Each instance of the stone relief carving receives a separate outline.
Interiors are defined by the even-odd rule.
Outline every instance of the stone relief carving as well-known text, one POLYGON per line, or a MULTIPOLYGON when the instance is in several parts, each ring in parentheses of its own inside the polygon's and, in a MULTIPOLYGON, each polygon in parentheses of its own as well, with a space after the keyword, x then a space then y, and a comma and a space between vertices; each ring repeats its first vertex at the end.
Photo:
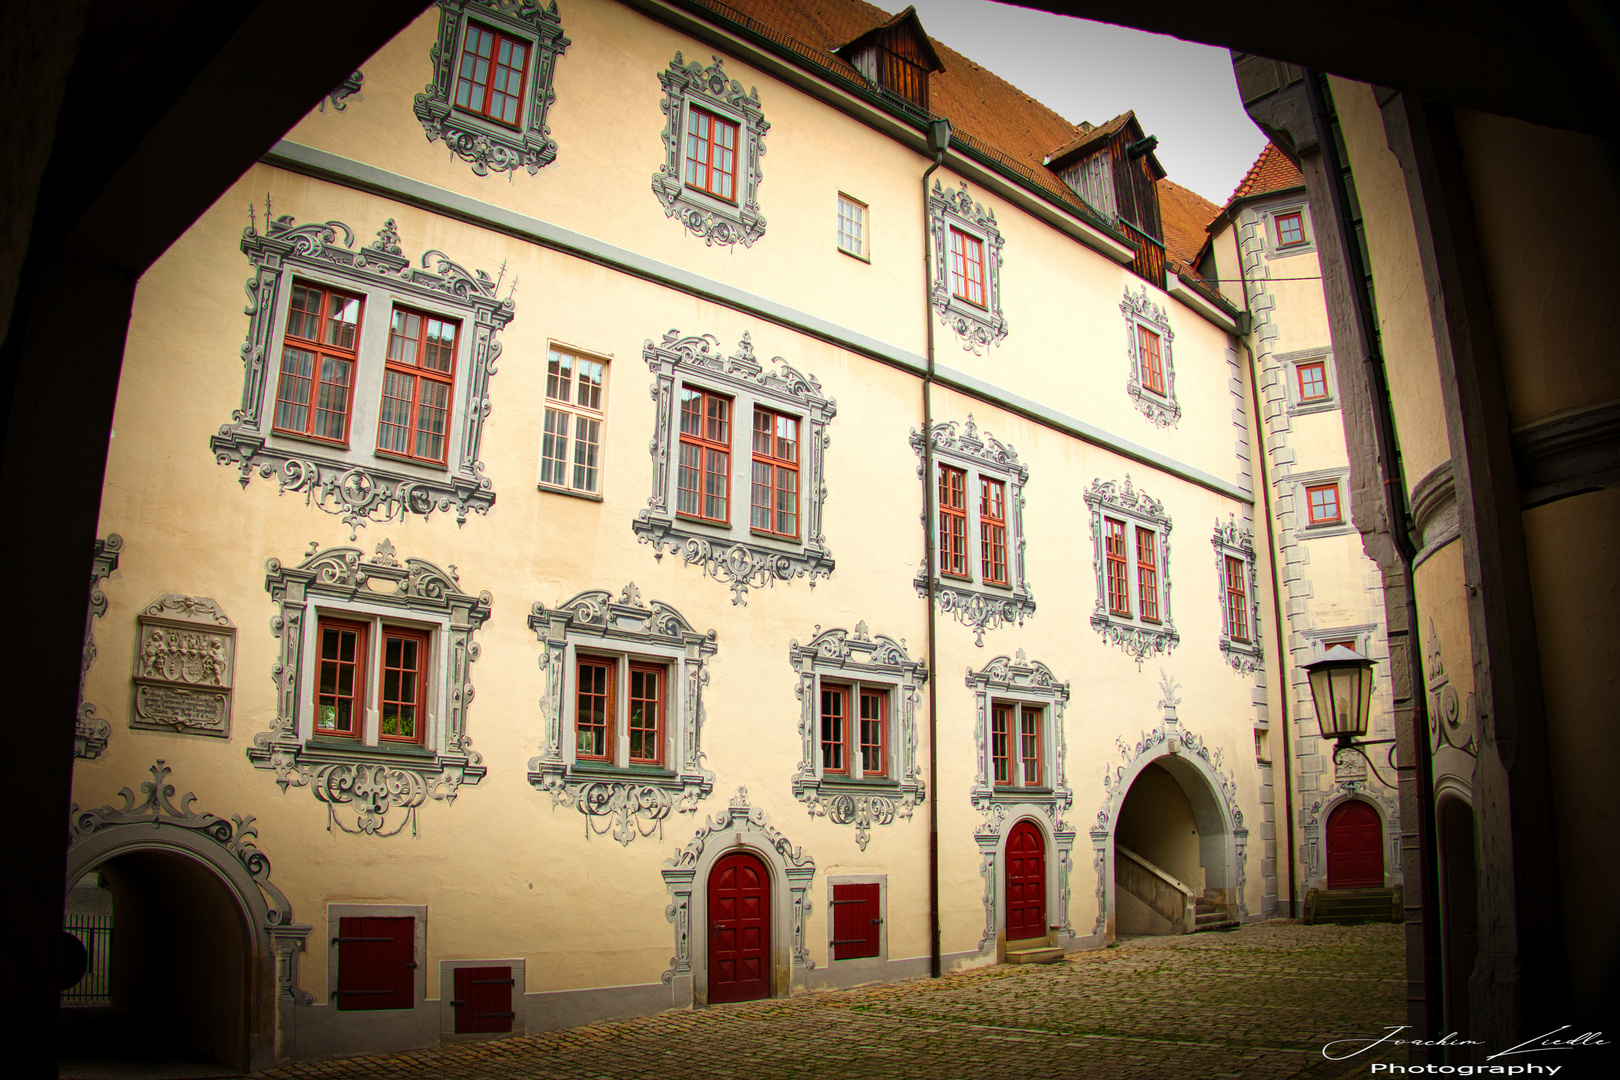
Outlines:
POLYGON ((1237 784, 1225 767, 1222 749, 1210 746, 1202 737, 1186 729, 1179 721, 1180 687, 1162 667, 1160 677, 1162 719, 1158 726, 1143 732, 1134 745, 1116 736, 1119 764, 1105 766, 1102 779, 1104 794, 1090 835, 1094 846, 1094 867, 1097 873, 1096 895, 1098 916, 1092 933, 1103 934, 1107 918, 1106 877, 1108 847, 1129 786, 1125 777, 1138 775, 1137 767, 1169 754, 1181 754, 1202 762, 1201 770, 1224 806, 1231 826, 1235 849, 1235 910, 1240 916, 1244 910, 1247 831, 1237 799, 1237 784))
POLYGON ((1139 670, 1147 657, 1171 653, 1180 640, 1171 615, 1170 534, 1172 523, 1161 502, 1134 488, 1128 473, 1122 489, 1115 481, 1094 480, 1083 497, 1089 509, 1097 596, 1090 622, 1109 644, 1117 645, 1136 662, 1139 670), (1158 569, 1161 621, 1154 623, 1114 614, 1108 609, 1103 517, 1107 512, 1154 530, 1159 548, 1158 569))
POLYGON ((318 109, 324 112, 329 103, 334 111, 342 112, 346 109, 348 98, 360 92, 363 86, 364 78, 362 71, 357 69, 324 97, 319 104, 318 109))
MULTIPOLYGON (((1026 576, 1026 542, 1023 523, 1028 467, 1019 461, 1016 450, 987 432, 981 434, 971 413, 959 432, 956 421, 935 421, 932 433, 932 446, 935 459, 968 471, 970 512, 977 513, 977 476, 1004 481, 1007 489, 1007 587, 983 583, 980 560, 970 557, 970 580, 964 581, 934 573, 934 589, 938 608, 972 630, 976 646, 982 647, 985 631, 1020 624, 1037 609, 1026 576)), ((937 479, 923 476, 927 461, 922 433, 912 428, 908 441, 919 458, 918 476, 930 484, 937 484, 937 479)), ((927 567, 923 566, 913 580, 918 596, 927 596, 927 567)), ((970 553, 979 549, 970 525, 970 553)))
POLYGON ((419 558, 400 559, 386 538, 368 560, 357 547, 321 548, 314 541, 296 567, 274 558, 266 560, 266 588, 279 609, 270 626, 282 645, 271 675, 277 689, 276 714, 267 731, 256 734, 246 754, 255 767, 274 771, 280 789, 307 786, 328 809, 328 831, 335 825, 345 833, 389 837, 408 829, 417 836, 417 810, 430 798, 452 804, 463 784, 476 785, 488 772, 467 733, 467 713, 474 694, 469 668, 481 653, 473 636, 488 618, 493 600, 487 591, 474 596, 461 589, 455 566, 442 568, 419 558), (317 674, 306 665, 305 636, 316 633, 316 603, 329 610, 359 602, 439 625, 429 676, 429 704, 443 710, 442 723, 428 715, 428 735, 422 747, 399 751, 364 744, 360 739, 312 738, 314 718, 303 714, 317 674))
POLYGON ((665 160, 651 177, 652 190, 668 217, 678 218, 689 234, 703 238, 707 246, 733 246, 739 242, 748 248, 763 235, 767 221, 760 211, 759 188, 763 178, 761 159, 765 151, 764 137, 771 125, 763 118, 757 87, 745 93, 741 83, 727 78, 721 57, 713 56, 714 63, 706 69, 697 61, 687 64, 679 50, 659 77, 665 96, 661 106, 666 117, 664 132, 665 160), (737 200, 733 203, 686 186, 683 174, 685 131, 689 107, 694 104, 738 125, 737 200))
POLYGON ((167 780, 171 770, 161 758, 150 767, 151 780, 141 782, 142 801, 137 805, 135 793, 128 787, 121 788, 122 808, 109 805, 81 811, 77 803, 70 805, 70 843, 76 844, 104 830, 123 826, 160 824, 192 830, 218 844, 246 872, 262 894, 267 909, 264 928, 277 948, 278 996, 292 998, 301 1004, 313 1004, 313 996, 297 988, 297 957, 303 950, 310 926, 293 923, 291 906, 285 895, 271 879, 271 861, 256 847, 257 829, 254 815, 232 815, 229 820, 210 813, 197 813, 191 808, 197 797, 188 791, 175 803, 176 787, 167 780))
MULTIPOLYGON (((219 464, 237 466, 244 489, 256 471, 262 479, 275 479, 280 492, 303 493, 307 504, 339 517, 349 528, 352 541, 362 525, 453 511, 459 525, 469 512, 486 513, 496 497, 480 456, 482 428, 490 407, 488 386, 502 349, 494 336, 512 320, 515 310, 510 289, 505 300, 497 297, 500 281, 479 270, 470 272, 439 251, 426 251, 418 268, 405 257, 392 218, 387 221, 372 244, 355 250, 353 230, 337 221, 299 225, 288 215, 272 219, 267 197, 264 232, 259 232, 253 210, 240 244, 255 272, 247 281, 249 333, 240 350, 245 372, 241 404, 209 442, 219 464), (358 460, 344 448, 279 436, 272 429, 280 358, 275 353, 286 321, 279 308, 288 293, 282 279, 308 271, 347 282, 350 289, 387 289, 374 302, 387 303, 387 297, 417 301, 429 310, 452 310, 469 315, 461 330, 471 338, 469 378, 456 386, 446 469, 421 468, 368 455, 364 431, 352 435, 358 460)), ((370 366, 363 356, 357 376, 370 366)))
POLYGON ((74 758, 95 759, 105 750, 111 735, 111 724, 99 716, 95 705, 85 700, 88 671, 98 655, 94 637, 94 623, 106 613, 108 602, 99 585, 117 568, 123 539, 118 533, 109 533, 106 537, 96 539, 92 561, 90 591, 82 650, 78 700, 75 722, 74 758))
POLYGON ((999 344, 1008 334, 1008 323, 1001 307, 1000 271, 1003 264, 1003 239, 993 211, 974 201, 964 180, 959 190, 947 189, 936 179, 927 204, 933 247, 933 281, 931 303, 939 318, 956 333, 965 350, 981 354, 991 345, 999 344), (949 275, 950 231, 953 227, 983 242, 985 306, 981 307, 953 294, 949 275))
POLYGON ((1174 427, 1179 421, 1182 411, 1175 394, 1175 376, 1173 360, 1173 332, 1165 308, 1149 299, 1146 284, 1134 295, 1127 286, 1120 308, 1126 322, 1129 369, 1126 390, 1136 407, 1156 428, 1174 427), (1160 336, 1161 357, 1166 392, 1160 394, 1142 384, 1139 325, 1145 326, 1160 336))
POLYGON ((800 700, 801 760, 792 782, 793 795, 815 816, 825 816, 836 825, 854 824, 858 849, 866 851, 873 826, 890 824, 897 818, 909 819, 926 794, 917 763, 919 691, 929 677, 924 663, 910 659, 904 642, 879 634, 874 637, 863 620, 852 633, 839 628, 818 631, 806 646, 792 639, 788 659, 798 676, 795 692, 800 700), (821 676, 839 682, 847 680, 888 690, 888 774, 881 779, 855 779, 823 776, 820 767, 820 723, 817 686, 821 676))
POLYGON ((1066 743, 1064 714, 1070 695, 1069 682, 1058 680, 1044 662, 1029 660, 1021 648, 1014 657, 998 656, 977 671, 967 670, 966 684, 975 694, 975 739, 977 758, 975 781, 969 795, 973 808, 985 815, 974 833, 981 858, 986 924, 978 948, 981 952, 994 948, 997 936, 996 906, 1000 877, 998 850, 1008 829, 1023 817, 1038 817, 1053 840, 1058 862, 1060 932, 1072 935, 1069 913, 1074 828, 1061 817, 1073 806, 1073 793, 1066 780, 1066 743), (1045 767, 1052 782, 1039 788, 996 787, 992 773, 991 746, 991 710, 996 701, 1018 704, 1039 704, 1045 708, 1045 767))
POLYGON ((556 62, 572 42, 564 36, 555 0, 548 5, 535 0, 439 0, 440 22, 438 37, 430 52, 434 77, 414 99, 414 110, 430 142, 443 140, 453 156, 467 162, 478 176, 524 169, 532 176, 555 159, 558 147, 547 123, 548 110, 555 100, 553 79, 556 62), (453 105, 456 70, 469 20, 484 23, 528 46, 530 51, 517 123, 511 127, 453 105))
MULTIPOLYGON (((680 556, 684 565, 698 566, 705 575, 730 586, 733 604, 746 606, 749 591, 804 577, 812 584, 832 574, 835 564, 822 528, 826 491, 824 453, 831 440, 826 428, 836 413, 836 401, 824 394, 818 380, 795 369, 779 356, 774 359, 778 369, 767 371, 755 357, 750 335, 745 332, 735 355, 722 357, 718 340, 709 335, 683 337, 673 328, 656 344, 648 338, 642 356, 656 377, 650 393, 656 404, 655 428, 648 448, 653 461, 652 492, 646 508, 639 511, 631 527, 642 543, 650 544, 659 562, 666 548, 680 556), (791 540, 748 534, 738 540, 733 529, 676 515, 675 488, 679 435, 679 388, 690 384, 726 394, 733 399, 733 451, 740 458, 748 454, 746 415, 753 401, 801 417, 800 484, 800 540, 791 540)), ((732 517, 743 510, 733 483, 732 517)))
POLYGON ((1224 616, 1219 641, 1221 651, 1232 668, 1242 674, 1254 674, 1262 661, 1261 613, 1257 563, 1252 530, 1235 523, 1235 516, 1229 515, 1228 522, 1224 525, 1217 520, 1212 543, 1215 551, 1216 577, 1220 608, 1224 616), (1249 610, 1244 613, 1249 635, 1249 642, 1236 641, 1232 639, 1229 606, 1230 601, 1226 585, 1226 560, 1229 556, 1240 559, 1245 567, 1247 604, 1249 610))
POLYGON ((236 627, 212 599, 167 593, 141 609, 137 617, 137 644, 130 727, 220 737, 229 737, 234 673, 236 627))
MULTIPOLYGON (((704 849, 712 843, 727 847, 734 843, 746 850, 738 833, 747 831, 758 835, 779 855, 785 865, 791 899, 792 966, 812 971, 816 966, 807 949, 805 926, 813 906, 808 893, 815 874, 814 860, 772 826, 764 809, 750 806, 746 787, 739 787, 727 808, 708 818, 689 842, 663 864, 661 873, 672 899, 665 913, 674 929, 675 953, 670 959, 671 967, 662 974, 662 982, 668 984, 678 977, 692 975, 692 936, 695 928, 692 901, 695 874, 704 849)), ((707 921, 701 911, 695 919, 699 933, 707 921)))
POLYGON ((527 621, 545 647, 539 663, 547 676, 546 696, 541 703, 545 731, 539 754, 528 762, 528 780, 537 790, 551 794, 553 807, 574 806, 585 819, 587 836, 608 834, 625 847, 637 837, 662 836, 663 821, 672 813, 694 813, 713 788, 714 774, 702 766, 701 736, 704 716, 701 694, 709 679, 706 664, 717 652, 716 632, 699 633, 674 607, 656 599, 644 604, 633 581, 615 598, 607 590, 586 590, 552 609, 537 601, 527 621), (573 756, 573 712, 563 696, 568 679, 569 648, 583 643, 593 650, 665 655, 672 662, 665 716, 672 737, 674 759, 661 768, 594 766, 582 768, 573 756))
POLYGON ((1465 698, 1460 696, 1446 673, 1441 640, 1431 616, 1427 634, 1425 667, 1434 753, 1444 747, 1450 747, 1477 758, 1478 707, 1474 691, 1468 691, 1465 698))

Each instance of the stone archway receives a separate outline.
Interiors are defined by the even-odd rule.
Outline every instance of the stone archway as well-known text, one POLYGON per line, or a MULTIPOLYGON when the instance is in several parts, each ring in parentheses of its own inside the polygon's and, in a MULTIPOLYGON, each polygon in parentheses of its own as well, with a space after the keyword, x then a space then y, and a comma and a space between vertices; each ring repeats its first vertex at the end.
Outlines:
MULTIPOLYGON (((154 965, 179 964, 178 976, 190 997, 211 996, 211 1003, 186 1022, 185 1037, 205 1053, 244 1071, 259 1071, 275 1065, 282 1033, 291 1031, 290 1011, 295 1002, 307 1004, 313 999, 297 987, 296 960, 311 926, 293 923, 287 898, 270 880, 270 862, 254 843, 257 833, 251 814, 227 819, 190 809, 196 797, 188 792, 175 801, 176 788, 167 781, 169 769, 161 759, 151 767, 152 780, 141 783, 142 801, 127 787, 120 792, 125 806, 71 811, 72 842, 67 854, 66 888, 100 866, 107 869, 131 919, 150 932, 151 942, 131 944, 121 957, 115 952, 114 999, 119 997, 119 960, 127 970, 150 971, 154 965), (199 927, 216 935, 217 950, 198 945, 195 932, 199 927)), ((185 1003, 164 1000, 161 992, 149 1006, 180 1010, 185 1003)), ((129 996, 152 996, 149 984, 128 988, 129 996)))

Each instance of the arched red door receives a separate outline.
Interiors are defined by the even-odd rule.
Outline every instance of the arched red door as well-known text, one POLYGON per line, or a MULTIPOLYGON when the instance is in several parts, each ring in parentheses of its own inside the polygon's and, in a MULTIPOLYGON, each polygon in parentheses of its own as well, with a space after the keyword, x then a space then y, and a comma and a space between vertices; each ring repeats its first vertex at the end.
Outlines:
POLYGON ((1047 931, 1045 905, 1046 891, 1046 862, 1044 836, 1032 822, 1024 820, 1015 825, 1008 838, 1006 860, 1006 940, 1014 941, 1046 936, 1047 931))
POLYGON ((1382 829, 1378 814, 1370 804, 1359 800, 1353 800, 1342 804, 1330 815, 1326 829, 1328 884, 1329 889, 1380 887, 1384 884, 1382 849, 1382 829))
POLYGON ((707 960, 709 1003, 760 999, 770 996, 770 880, 766 867, 752 854, 737 852, 724 856, 711 871, 708 887, 709 930, 707 960))

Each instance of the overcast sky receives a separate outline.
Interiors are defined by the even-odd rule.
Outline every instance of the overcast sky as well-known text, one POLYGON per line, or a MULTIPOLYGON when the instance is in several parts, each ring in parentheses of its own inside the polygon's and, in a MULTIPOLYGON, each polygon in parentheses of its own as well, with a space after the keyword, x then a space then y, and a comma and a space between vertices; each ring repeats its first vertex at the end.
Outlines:
MULTIPOLYGON (((927 32, 1024 91, 1070 121, 1100 123, 1133 108, 1145 132, 1160 138, 1156 155, 1172 179, 1219 205, 1223 205, 1265 145, 1265 138, 1242 110, 1228 50, 1166 36, 980 0, 905 0, 913 3, 927 32)), ((875 0, 882 8, 894 10, 905 7, 903 0, 875 0)))

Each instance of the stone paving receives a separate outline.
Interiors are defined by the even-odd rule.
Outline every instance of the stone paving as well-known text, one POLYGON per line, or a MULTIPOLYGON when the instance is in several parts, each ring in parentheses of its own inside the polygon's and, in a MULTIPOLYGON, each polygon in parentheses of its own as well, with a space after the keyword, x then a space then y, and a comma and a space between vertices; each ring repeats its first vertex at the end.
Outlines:
MULTIPOLYGON (((952 976, 656 1015, 492 1042, 446 1045, 405 1053, 291 1065, 263 1075, 281 1080, 320 1078, 579 1080, 883 1080, 902 1077, 928 1080, 1226 1078, 1339 1080, 1368 1074, 1368 1058, 1336 1063, 1323 1059, 1320 1048, 1331 1039, 1379 1034, 1405 1017, 1401 927, 1391 925, 1313 926, 1278 919, 1229 932, 1134 940, 1049 965, 982 969, 952 976)), ((1388 1052, 1379 1060, 1404 1062, 1404 1056, 1388 1052)))

